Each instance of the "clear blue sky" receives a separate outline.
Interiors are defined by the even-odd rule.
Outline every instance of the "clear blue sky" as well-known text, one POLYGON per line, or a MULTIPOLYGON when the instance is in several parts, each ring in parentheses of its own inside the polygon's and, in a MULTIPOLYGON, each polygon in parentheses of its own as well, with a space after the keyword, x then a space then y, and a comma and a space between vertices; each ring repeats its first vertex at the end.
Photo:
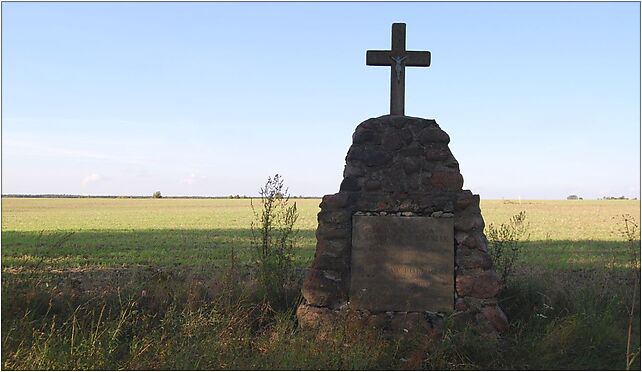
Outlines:
POLYGON ((255 195, 269 174, 282 173, 293 195, 320 195, 337 192, 353 130, 363 120, 388 113, 389 68, 365 66, 366 49, 389 49, 391 23, 407 22, 407 48, 432 51, 432 67, 406 69, 406 115, 434 118, 451 136, 451 149, 458 160, 467 188, 487 198, 559 199, 573 193, 591 199, 606 195, 640 197, 640 7, 638 3, 6 3, 2 3, 2 192, 143 195, 159 190, 165 195, 255 195))

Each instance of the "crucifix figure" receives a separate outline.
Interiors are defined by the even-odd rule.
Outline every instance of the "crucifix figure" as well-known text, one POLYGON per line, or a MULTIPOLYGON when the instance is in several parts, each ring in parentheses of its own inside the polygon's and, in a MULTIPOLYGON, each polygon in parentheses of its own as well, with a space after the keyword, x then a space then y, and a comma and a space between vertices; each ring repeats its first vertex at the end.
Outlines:
POLYGON ((430 67, 431 55, 429 51, 406 51, 406 27, 405 23, 394 23, 392 26, 392 47, 390 51, 372 50, 367 51, 366 64, 370 66, 391 66, 390 115, 404 115, 405 75, 405 66, 430 67))

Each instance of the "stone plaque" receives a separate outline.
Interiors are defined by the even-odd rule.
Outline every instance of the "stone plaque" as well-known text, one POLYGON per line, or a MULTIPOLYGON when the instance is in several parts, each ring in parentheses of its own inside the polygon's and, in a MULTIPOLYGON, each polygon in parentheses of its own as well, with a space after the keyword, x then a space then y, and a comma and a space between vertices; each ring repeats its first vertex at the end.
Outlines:
POLYGON ((350 301, 352 308, 374 311, 420 311, 449 312, 453 310, 454 302, 454 230, 452 218, 411 217, 391 216, 353 216, 350 301))

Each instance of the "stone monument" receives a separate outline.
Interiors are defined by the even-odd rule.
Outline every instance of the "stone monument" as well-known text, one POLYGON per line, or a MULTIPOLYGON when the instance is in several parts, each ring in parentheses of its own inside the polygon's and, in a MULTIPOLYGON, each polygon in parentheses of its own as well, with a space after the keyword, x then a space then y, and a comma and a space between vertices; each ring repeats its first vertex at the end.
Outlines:
POLYGON ((351 316, 373 326, 392 331, 415 329, 433 334, 441 329, 445 318, 452 316, 455 323, 470 324, 486 333, 496 334, 506 329, 508 324, 506 317, 497 304, 497 296, 502 287, 501 280, 494 271, 488 254, 483 220, 479 206, 479 197, 468 190, 462 190, 463 180, 457 161, 449 150, 449 137, 434 120, 404 116, 405 66, 430 66, 430 52, 405 51, 405 24, 395 23, 392 27, 392 48, 388 51, 367 51, 367 65, 391 66, 390 115, 369 119, 358 125, 352 138, 353 142, 347 154, 343 180, 338 193, 324 196, 320 205, 315 258, 306 275, 302 289, 304 301, 296 311, 300 326, 313 328, 333 324, 341 316, 351 316))

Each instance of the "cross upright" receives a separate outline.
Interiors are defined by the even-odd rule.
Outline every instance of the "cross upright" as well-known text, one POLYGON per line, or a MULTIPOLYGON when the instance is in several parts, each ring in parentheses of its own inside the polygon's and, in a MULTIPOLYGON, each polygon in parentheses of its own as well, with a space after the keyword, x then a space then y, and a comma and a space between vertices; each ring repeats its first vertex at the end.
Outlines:
POLYGON ((366 64, 370 66, 391 66, 390 115, 404 115, 405 83, 405 66, 422 67, 430 67, 431 55, 429 51, 406 51, 406 23, 393 23, 392 28, 392 47, 390 51, 374 50, 367 50, 366 64))

